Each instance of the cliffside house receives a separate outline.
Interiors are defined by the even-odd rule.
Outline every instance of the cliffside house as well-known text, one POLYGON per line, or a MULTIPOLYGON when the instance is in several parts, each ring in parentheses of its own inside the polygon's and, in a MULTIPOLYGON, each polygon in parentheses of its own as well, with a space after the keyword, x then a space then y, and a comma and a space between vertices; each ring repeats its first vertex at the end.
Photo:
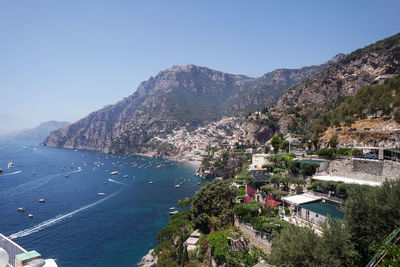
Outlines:
POLYGON ((372 84, 383 84, 386 79, 394 78, 397 74, 383 74, 385 75, 380 75, 373 80, 372 84))
POLYGON ((262 170, 262 166, 269 163, 269 155, 267 154, 253 154, 252 157, 252 163, 249 167, 249 170, 262 170))
POLYGON ((196 248, 197 243, 200 237, 200 232, 197 230, 196 229, 184 243, 184 247, 186 248, 188 252, 191 252, 195 250, 196 248))
POLYGON ((10 239, 1 234, 0 235, 0 266, 12 267, 33 266, 53 267, 57 267, 57 264, 54 259, 45 259, 47 260, 41 258, 41 254, 34 250, 28 251, 23 248, 10 239))
POLYGON ((282 198, 283 203, 289 205, 289 206, 293 213, 293 215, 309 222, 318 225, 322 225, 328 217, 335 219, 344 219, 344 213, 340 209, 340 204, 329 200, 324 198, 319 197, 306 194, 300 194, 302 195, 297 195, 285 197, 282 198))

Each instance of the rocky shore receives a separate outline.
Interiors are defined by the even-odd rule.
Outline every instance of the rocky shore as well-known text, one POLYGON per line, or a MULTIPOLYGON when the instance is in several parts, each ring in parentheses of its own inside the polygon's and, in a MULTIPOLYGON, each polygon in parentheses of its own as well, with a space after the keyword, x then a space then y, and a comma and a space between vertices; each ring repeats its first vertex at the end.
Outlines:
POLYGON ((157 262, 157 257, 154 257, 152 254, 154 250, 155 249, 152 249, 148 252, 149 253, 144 256, 139 264, 139 266, 144 267, 150 267, 156 264, 157 262))

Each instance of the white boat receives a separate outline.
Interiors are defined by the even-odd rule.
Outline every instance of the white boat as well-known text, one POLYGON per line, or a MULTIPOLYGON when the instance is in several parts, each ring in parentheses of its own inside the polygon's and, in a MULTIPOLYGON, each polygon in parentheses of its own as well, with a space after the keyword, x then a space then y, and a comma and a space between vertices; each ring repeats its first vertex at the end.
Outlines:
POLYGON ((106 194, 102 192, 99 192, 98 195, 101 196, 105 196, 106 194))
POLYGON ((21 207, 19 208, 18 209, 19 212, 24 212, 25 210, 25 208, 21 207))
POLYGON ((168 213, 170 214, 171 215, 178 213, 180 211, 173 211, 168 213))
POLYGON ((172 207, 168 209, 173 210, 176 209, 174 208, 176 207, 172 207))
POLYGON ((123 178, 128 178, 128 175, 124 175, 123 178))
POLYGON ((33 214, 28 214, 29 219, 30 218, 33 218, 33 214))
POLYGON ((118 171, 114 171, 109 174, 111 175, 116 175, 120 173, 118 171))
POLYGON ((151 184, 155 183, 152 181, 147 182, 150 184, 151 184))
POLYGON ((15 164, 13 162, 9 162, 8 164, 8 168, 14 168, 15 166, 15 164))
POLYGON ((41 198, 43 199, 39 199, 38 202, 41 203, 45 203, 46 202, 45 199, 41 198))
POLYGON ((174 186, 176 187, 174 188, 179 188, 181 186, 178 184, 174 186))

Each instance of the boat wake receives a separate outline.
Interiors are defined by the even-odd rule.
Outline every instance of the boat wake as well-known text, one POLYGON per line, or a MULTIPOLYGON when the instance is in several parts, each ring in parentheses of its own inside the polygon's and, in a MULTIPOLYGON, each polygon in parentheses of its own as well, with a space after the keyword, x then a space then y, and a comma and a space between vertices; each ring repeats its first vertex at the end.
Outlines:
POLYGON ((7 176, 17 174, 22 173, 21 169, 20 171, 16 171, 11 173, 8 173, 1 175, 0 176, 7 176))
POLYGON ((82 169, 78 169, 73 171, 54 174, 49 175, 38 178, 22 184, 16 186, 8 189, 8 190, 3 193, 10 192, 13 194, 18 194, 24 191, 35 189, 49 182, 55 178, 73 173, 80 172, 82 171, 82 169))
POLYGON ((69 217, 71 217, 77 213, 78 213, 85 210, 97 205, 106 200, 114 196, 122 191, 122 189, 104 198, 86 206, 80 208, 76 210, 69 213, 63 215, 59 215, 51 219, 42 222, 34 226, 18 232, 13 234, 8 237, 11 239, 13 239, 27 236, 33 233, 37 232, 55 224, 69 217))
POLYGON ((125 183, 114 180, 110 178, 109 177, 108 181, 119 184, 124 185, 128 185, 125 183))

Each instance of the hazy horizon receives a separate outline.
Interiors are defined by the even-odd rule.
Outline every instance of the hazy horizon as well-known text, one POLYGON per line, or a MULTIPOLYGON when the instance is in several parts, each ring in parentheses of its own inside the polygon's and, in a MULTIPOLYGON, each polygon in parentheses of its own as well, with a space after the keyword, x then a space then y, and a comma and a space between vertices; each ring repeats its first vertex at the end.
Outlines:
POLYGON ((284 3, 257 1, 252 2, 220 1, 185 2, 181 1, 148 1, 144 2, 122 1, 117 2, 101 1, 79 1, 57 2, 42 0, 38 1, 9 1, 0 3, 0 23, 2 30, 0 37, 0 53, 2 60, 0 71, 0 86, 3 100, 0 109, 0 134, 37 126, 42 122, 52 120, 73 122, 107 105, 112 104, 133 93, 141 82, 174 65, 194 64, 229 73, 256 77, 279 68, 296 68, 323 63, 339 53, 348 53, 399 32, 400 22, 397 18, 400 2, 391 0, 383 3, 376 1, 338 1, 332 2, 308 1, 304 3, 289 1, 284 3))

